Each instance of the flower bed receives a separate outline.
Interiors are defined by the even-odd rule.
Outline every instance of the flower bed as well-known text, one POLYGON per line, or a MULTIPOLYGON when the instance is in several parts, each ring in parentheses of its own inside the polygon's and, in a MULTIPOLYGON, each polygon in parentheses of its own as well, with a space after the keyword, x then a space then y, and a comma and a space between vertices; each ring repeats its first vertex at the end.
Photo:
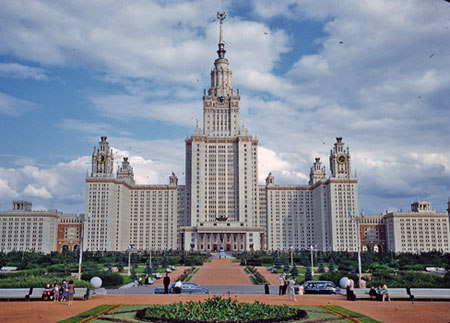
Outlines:
POLYGON ((279 306, 262 304, 256 301, 254 304, 239 302, 237 299, 217 297, 215 296, 203 302, 197 302, 177 303, 166 305, 154 305, 137 312, 136 318, 143 321, 152 322, 248 322, 285 322, 294 320, 298 321, 308 316, 306 312, 297 308, 284 305, 279 306))

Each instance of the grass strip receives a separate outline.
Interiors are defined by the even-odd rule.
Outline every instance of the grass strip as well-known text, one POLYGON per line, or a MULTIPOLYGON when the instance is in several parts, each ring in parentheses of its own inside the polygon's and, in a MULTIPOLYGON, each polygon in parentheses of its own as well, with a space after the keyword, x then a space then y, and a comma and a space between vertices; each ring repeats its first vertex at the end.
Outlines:
POLYGON ((328 307, 340 312, 340 313, 353 316, 356 317, 358 317, 358 320, 363 323, 381 323, 381 322, 363 314, 355 312, 340 306, 334 305, 329 305, 328 307))
POLYGON ((100 316, 108 313, 113 310, 117 309, 121 305, 100 305, 98 306, 93 308, 87 311, 80 313, 76 315, 60 321, 57 323, 86 323, 92 321, 100 316))
POLYGON ((340 306, 331 305, 329 306, 319 306, 319 307, 331 312, 332 313, 348 321, 356 323, 380 323, 380 322, 367 316, 347 309, 340 306))

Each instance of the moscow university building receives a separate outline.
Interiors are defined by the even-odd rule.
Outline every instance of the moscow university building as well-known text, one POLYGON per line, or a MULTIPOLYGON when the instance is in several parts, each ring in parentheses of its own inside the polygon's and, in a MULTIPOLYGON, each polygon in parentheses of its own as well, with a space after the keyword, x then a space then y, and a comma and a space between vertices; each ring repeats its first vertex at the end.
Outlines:
POLYGON ((356 176, 352 176, 350 152, 339 137, 330 152, 330 176, 318 157, 310 170, 310 179, 308 185, 276 185, 273 174, 268 174, 265 185, 258 185, 258 141, 240 122, 240 92, 232 87, 232 72, 226 57, 221 32, 217 59, 211 72, 211 86, 203 95, 203 129, 198 125, 192 135, 186 139, 186 185, 179 185, 177 177, 172 172, 167 185, 137 185, 134 181, 133 170, 126 157, 114 173, 114 157, 106 137, 102 137, 92 156, 92 171, 86 179, 86 200, 85 213, 90 215, 84 223, 83 245, 85 250, 124 251, 131 245, 136 249, 149 250, 179 249, 184 250, 213 251, 222 248, 232 251, 272 250, 307 249, 312 246, 320 250, 357 250, 356 233, 356 224, 350 216, 358 211, 358 189, 356 176))

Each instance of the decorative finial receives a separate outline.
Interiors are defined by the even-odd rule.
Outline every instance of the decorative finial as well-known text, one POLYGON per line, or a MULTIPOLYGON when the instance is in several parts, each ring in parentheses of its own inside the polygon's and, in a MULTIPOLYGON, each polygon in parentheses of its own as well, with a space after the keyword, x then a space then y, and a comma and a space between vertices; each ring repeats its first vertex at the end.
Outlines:
POLYGON ((217 52, 219 56, 219 58, 224 58, 224 56, 226 52, 224 48, 223 37, 223 29, 222 24, 223 26, 223 21, 227 16, 226 12, 221 13, 219 12, 218 11, 216 16, 217 18, 220 22, 220 26, 219 45, 219 49, 217 52))

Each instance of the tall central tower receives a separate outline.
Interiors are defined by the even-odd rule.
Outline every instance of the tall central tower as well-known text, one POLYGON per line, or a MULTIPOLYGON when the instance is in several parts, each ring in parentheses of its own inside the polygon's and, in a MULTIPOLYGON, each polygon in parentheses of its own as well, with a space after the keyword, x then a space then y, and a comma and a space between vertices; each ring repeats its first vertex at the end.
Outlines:
MULTIPOLYGON (((232 72, 226 59, 223 38, 223 21, 226 17, 226 13, 218 13, 217 17, 220 22, 220 28, 218 56, 214 63, 214 67, 211 73, 211 85, 208 91, 204 90, 203 103, 203 129, 198 125, 193 135, 185 140, 186 146, 186 225, 198 234, 204 227, 215 226, 219 235, 216 241, 202 242, 193 234, 190 241, 185 243, 185 247, 210 249, 214 249, 221 245, 227 245, 229 231, 217 229, 223 226, 229 229, 238 225, 241 229, 255 226, 258 209, 257 170, 257 149, 258 141, 250 135, 245 127, 241 128, 240 123, 240 101, 239 90, 235 91, 232 86, 232 72)), ((241 250, 241 246, 248 246, 244 243, 240 243, 238 235, 238 241, 231 241, 231 250, 241 250)))
POLYGON ((220 30, 218 56, 214 63, 214 68, 211 72, 211 86, 208 91, 208 95, 204 95, 203 100, 203 124, 204 126, 203 133, 208 136, 217 137, 234 137, 239 134, 240 126, 239 110, 240 98, 232 87, 232 72, 229 66, 228 60, 224 57, 226 52, 224 48, 223 37, 223 21, 227 15, 224 14, 217 14, 220 21, 220 30))

